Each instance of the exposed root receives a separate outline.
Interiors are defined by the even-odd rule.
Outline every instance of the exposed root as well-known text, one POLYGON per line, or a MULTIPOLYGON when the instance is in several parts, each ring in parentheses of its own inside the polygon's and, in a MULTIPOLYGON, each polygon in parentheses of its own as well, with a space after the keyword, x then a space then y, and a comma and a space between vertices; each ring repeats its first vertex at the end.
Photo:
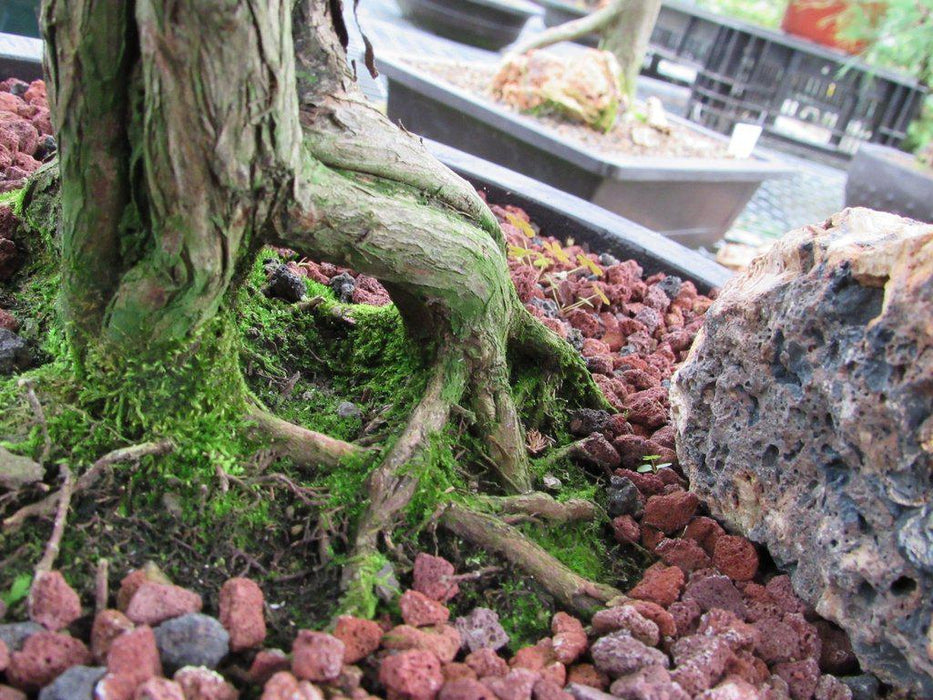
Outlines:
POLYGON ((441 431, 448 421, 452 405, 460 400, 466 387, 466 367, 461 353, 444 347, 439 353, 422 399, 413 411, 404 430, 381 464, 370 474, 366 485, 370 501, 358 525, 351 560, 343 569, 342 583, 349 606, 354 607, 371 597, 372 577, 375 572, 366 570, 378 552, 380 534, 390 529, 398 513, 407 506, 414 494, 418 481, 417 471, 410 469, 402 470, 403 466, 410 464, 424 448, 430 436, 441 431))
POLYGON ((517 530, 495 516, 478 512, 458 504, 450 504, 441 517, 440 523, 455 534, 490 552, 494 552, 530 574, 561 605, 583 616, 590 616, 607 602, 623 593, 608 585, 594 583, 574 573, 545 550, 517 530))
POLYGON ((43 449, 39 459, 39 464, 43 466, 48 462, 51 452, 52 446, 47 422, 43 408, 34 391, 32 381, 27 378, 19 379, 18 386, 25 389, 26 393, 27 399, 39 424, 43 437, 43 449))
MULTIPOLYGON (((117 463, 136 461, 145 456, 167 454, 173 450, 174 446, 171 441, 165 441, 145 443, 115 450, 101 457, 85 472, 74 483, 73 493, 77 493, 91 488, 99 479, 107 468, 117 463)), ((24 507, 3 521, 3 530, 8 531, 16 529, 29 517, 39 517, 48 516, 56 512, 63 494, 64 488, 41 500, 24 507)))
POLYGON ((95 574, 95 612, 99 613, 108 608, 109 590, 109 562, 105 557, 98 561, 95 574))
POLYGON ((542 369, 549 370, 558 375, 563 385, 581 406, 610 411, 615 411, 593 379, 584 362, 576 350, 536 319, 523 307, 513 325, 510 342, 516 351, 532 357, 541 365, 542 369))
POLYGON ((338 467, 343 459, 364 453, 366 449, 302 427, 279 418, 257 407, 251 407, 249 417, 256 432, 271 439, 273 447, 279 455, 292 461, 299 466, 309 468, 321 466, 332 468, 338 467))
POLYGON ((574 499, 562 503, 557 501, 548 494, 540 492, 535 492, 516 496, 496 497, 490 497, 484 500, 493 510, 503 516, 522 515, 545 520, 553 524, 563 524, 572 522, 593 520, 598 513, 595 504, 590 501, 581 499, 574 499))
POLYGON ((68 511, 70 506, 75 484, 72 472, 66 463, 62 462, 60 468, 63 482, 61 489, 58 493, 58 505, 52 531, 42 557, 35 568, 34 583, 38 581, 42 575, 51 571, 59 553, 68 511))

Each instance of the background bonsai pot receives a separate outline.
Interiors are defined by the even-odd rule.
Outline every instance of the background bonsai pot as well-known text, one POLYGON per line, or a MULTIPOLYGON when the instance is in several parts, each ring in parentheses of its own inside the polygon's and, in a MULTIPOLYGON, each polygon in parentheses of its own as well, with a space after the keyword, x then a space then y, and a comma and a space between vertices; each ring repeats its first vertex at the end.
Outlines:
POLYGON ((397 0, 404 15, 414 23, 432 32, 454 40, 492 50, 498 50, 516 40, 528 19, 541 12, 537 6, 525 0, 397 0))
POLYGON ((845 195, 845 206, 861 206, 894 213, 921 221, 933 223, 933 170, 920 164, 914 156, 890 147, 873 144, 862 144, 849 166, 845 195))
POLYGON ((608 253, 621 260, 634 259, 643 267, 647 275, 662 272, 692 281, 701 293, 720 287, 732 276, 732 272, 706 257, 617 214, 529 177, 438 142, 426 140, 430 152, 442 162, 470 182, 473 186, 486 192, 489 203, 515 205, 524 209, 541 228, 544 234, 562 239, 572 238, 579 243, 587 243, 593 253, 608 253))
MULTIPOLYGON (((381 67, 389 82, 388 113, 392 121, 400 121, 408 130, 447 144, 522 173, 587 200, 691 247, 713 244, 723 236, 765 179, 788 175, 793 171, 778 162, 759 158, 742 160, 607 156, 561 138, 529 117, 520 115, 437 80, 393 58, 382 57, 381 67)), ((725 141, 723 136, 681 121, 714 139, 725 141)))

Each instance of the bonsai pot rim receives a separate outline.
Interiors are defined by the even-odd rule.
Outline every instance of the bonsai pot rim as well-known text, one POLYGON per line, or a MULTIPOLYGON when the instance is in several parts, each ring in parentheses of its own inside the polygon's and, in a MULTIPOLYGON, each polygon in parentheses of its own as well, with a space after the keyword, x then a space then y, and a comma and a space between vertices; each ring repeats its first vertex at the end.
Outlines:
MULTIPOLYGON (((516 113, 448 83, 406 64, 395 55, 383 55, 380 66, 388 78, 474 118, 479 119, 535 147, 545 149, 552 154, 600 177, 633 181, 649 181, 661 179, 669 181, 743 181, 753 178, 787 177, 793 174, 794 169, 770 157, 756 155, 749 159, 630 156, 604 155, 584 145, 574 143, 562 137, 530 116, 516 113)), ((674 115, 667 115, 670 121, 720 142, 729 140, 722 135, 674 115)))

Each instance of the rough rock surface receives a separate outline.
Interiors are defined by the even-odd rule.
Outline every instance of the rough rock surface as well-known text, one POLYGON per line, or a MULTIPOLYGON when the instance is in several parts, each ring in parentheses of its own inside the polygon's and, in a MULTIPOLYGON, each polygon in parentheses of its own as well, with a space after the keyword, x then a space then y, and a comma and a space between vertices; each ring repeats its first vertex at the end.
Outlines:
POLYGON ((792 569, 794 589, 822 615, 848 630, 861 664, 888 681, 925 697, 933 697, 933 487, 933 321, 933 227, 862 208, 840 212, 822 226, 809 226, 790 233, 724 289, 711 309, 687 361, 674 378, 671 395, 679 456, 694 489, 716 514, 753 540, 764 543, 780 568, 792 569))

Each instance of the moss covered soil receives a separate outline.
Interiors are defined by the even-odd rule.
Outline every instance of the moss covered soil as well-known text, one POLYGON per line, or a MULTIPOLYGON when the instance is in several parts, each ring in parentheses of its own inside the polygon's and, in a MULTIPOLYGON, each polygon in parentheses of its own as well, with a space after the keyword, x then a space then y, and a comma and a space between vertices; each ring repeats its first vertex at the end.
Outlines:
MULTIPOLYGON (((19 240, 28 253, 20 271, 0 288, 4 303, 22 323, 19 332, 34 353, 31 370, 0 378, 0 444, 15 453, 41 459, 45 443, 43 427, 27 401, 24 379, 33 388, 44 410, 51 448, 42 484, 0 496, 0 516, 5 518, 59 486, 59 464, 66 463, 78 476, 109 451, 148 440, 169 439, 175 445, 171 454, 114 466, 96 486, 75 494, 57 567, 90 603, 95 569, 101 558, 110 561, 112 581, 151 560, 179 584, 201 591, 208 609, 216 609, 216 595, 226 578, 248 574, 267 592, 272 643, 289 644, 296 628, 322 626, 337 610, 339 574, 355 519, 364 505, 363 479, 392 441, 425 387, 425 354, 408 339, 396 308, 339 303, 330 287, 306 279, 308 304, 291 305, 263 294, 268 266, 280 264, 286 252, 264 248, 219 317, 200 332, 195 351, 181 350, 160 368, 114 359, 101 380, 90 381, 71 356, 56 308, 60 277, 52 214, 39 208, 23 211, 20 191, 0 199, 25 221, 19 240), (243 408, 249 396, 282 418, 341 439, 372 447, 370 452, 329 472, 303 470, 282 459, 245 429, 243 408)), ((493 567, 482 578, 465 582, 458 605, 465 611, 480 603, 498 610, 516 645, 541 635, 556 608, 523 574, 443 536, 432 525, 440 504, 452 499, 467 500, 492 486, 482 481, 484 455, 463 424, 454 424, 435 438, 425 458, 409 468, 427 474, 393 538, 399 562, 420 549, 443 552, 463 570, 493 567)), ((552 530, 531 522, 522 529, 579 573, 591 579, 623 586, 640 571, 628 558, 610 556, 605 515, 595 522, 552 530)), ((0 530, 0 591, 13 619, 24 618, 25 587, 51 532, 51 518, 31 518, 21 527, 0 530)), ((539 374, 516 358, 514 379, 526 424, 566 442, 566 405, 542 383, 539 374)), ((568 461, 546 466, 566 484, 561 498, 603 498, 589 476, 568 461)))

